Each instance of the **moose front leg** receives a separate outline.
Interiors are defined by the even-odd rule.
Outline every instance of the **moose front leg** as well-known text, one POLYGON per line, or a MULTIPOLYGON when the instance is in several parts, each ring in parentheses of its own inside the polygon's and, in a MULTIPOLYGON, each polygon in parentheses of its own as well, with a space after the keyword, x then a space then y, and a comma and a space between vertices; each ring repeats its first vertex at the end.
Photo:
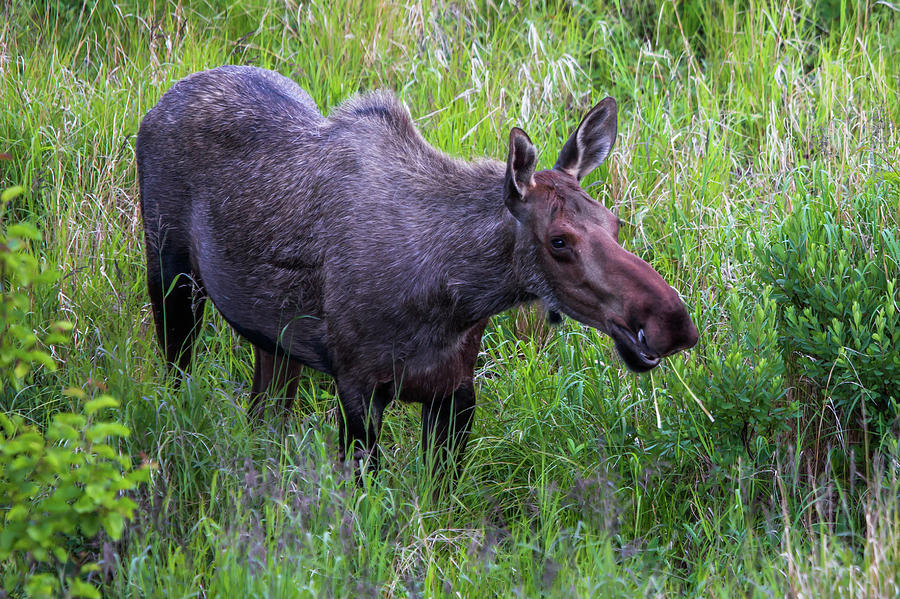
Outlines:
POLYGON ((357 384, 338 381, 338 391, 342 412, 338 415, 340 460, 344 461, 350 456, 358 465, 358 473, 362 471, 362 465, 366 462, 370 471, 377 472, 379 464, 379 454, 377 443, 384 410, 393 397, 393 385, 389 383, 379 384, 373 389, 357 384))
POLYGON ((475 408, 475 392, 472 378, 463 383, 449 396, 437 397, 431 402, 423 402, 422 415, 422 450, 426 463, 431 463, 435 474, 455 461, 458 472, 460 460, 467 443, 475 408))

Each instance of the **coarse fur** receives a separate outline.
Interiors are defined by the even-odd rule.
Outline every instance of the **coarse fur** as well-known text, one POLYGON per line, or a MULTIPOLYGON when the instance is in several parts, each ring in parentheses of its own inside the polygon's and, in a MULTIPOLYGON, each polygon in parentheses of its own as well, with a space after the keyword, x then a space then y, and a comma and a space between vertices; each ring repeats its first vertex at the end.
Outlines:
POLYGON ((445 155, 422 139, 405 107, 391 92, 376 92, 352 98, 324 118, 308 94, 288 78, 259 68, 229 66, 195 74, 177 82, 142 120, 136 147, 148 266, 148 285, 159 338, 170 362, 186 372, 204 301, 209 296, 227 321, 256 347, 252 411, 260 418, 266 389, 284 385, 292 396, 301 364, 335 376, 343 412, 340 429, 342 449, 356 442, 357 457, 374 454, 382 410, 393 397, 423 403, 423 446, 463 449, 475 403, 473 372, 482 334, 490 316, 524 302, 542 299, 551 311, 567 313, 612 335, 627 365, 638 371, 654 367, 660 357, 694 345, 698 335, 676 293, 644 262, 618 247, 616 218, 582 191, 577 181, 605 158, 615 139, 615 102, 607 98, 589 113, 567 143, 554 170, 534 173, 536 151, 524 131, 513 129, 506 163, 490 160, 467 162, 445 155))

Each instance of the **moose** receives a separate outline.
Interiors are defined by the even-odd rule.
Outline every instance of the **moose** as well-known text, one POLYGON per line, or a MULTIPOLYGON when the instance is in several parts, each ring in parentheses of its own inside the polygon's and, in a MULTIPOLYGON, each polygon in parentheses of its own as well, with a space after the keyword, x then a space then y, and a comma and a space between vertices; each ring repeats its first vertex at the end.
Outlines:
POLYGON ((565 314, 610 336, 626 367, 638 373, 654 368, 662 358, 696 345, 698 332, 677 292, 648 264, 619 245, 619 219, 580 187, 580 181, 607 158, 617 136, 617 104, 609 96, 590 109, 564 144, 552 169, 536 172, 537 150, 523 129, 511 128, 506 159, 469 162, 448 156, 425 141, 404 105, 392 93, 381 91, 355 96, 324 117, 307 91, 278 73, 253 67, 225 66, 187 76, 173 85, 144 117, 135 143, 147 261, 147 281, 158 338, 171 369, 187 374, 206 298, 210 299, 231 327, 254 346, 255 360, 249 413, 262 420, 268 391, 281 388, 281 409, 289 409, 303 365, 334 377, 342 415, 339 422, 340 459, 366 460, 377 469, 377 441, 384 408, 394 399, 422 404, 422 449, 453 460, 465 449, 475 406, 474 367, 489 317, 524 303, 542 301, 552 315, 565 314))

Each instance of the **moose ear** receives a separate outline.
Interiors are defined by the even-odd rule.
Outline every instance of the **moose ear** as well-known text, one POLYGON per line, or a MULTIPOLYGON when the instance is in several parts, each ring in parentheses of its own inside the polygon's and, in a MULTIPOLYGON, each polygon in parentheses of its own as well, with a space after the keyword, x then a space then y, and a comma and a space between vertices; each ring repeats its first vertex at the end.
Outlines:
POLYGON ((580 180, 602 163, 609 153, 613 146, 617 135, 617 105, 613 97, 607 97, 590 110, 563 147, 554 168, 569 174, 580 180))
POLYGON ((505 202, 509 210, 518 220, 522 220, 525 215, 525 206, 523 201, 527 188, 533 184, 533 176, 536 164, 536 149, 527 134, 520 128, 514 127, 510 133, 506 175, 504 189, 505 202))

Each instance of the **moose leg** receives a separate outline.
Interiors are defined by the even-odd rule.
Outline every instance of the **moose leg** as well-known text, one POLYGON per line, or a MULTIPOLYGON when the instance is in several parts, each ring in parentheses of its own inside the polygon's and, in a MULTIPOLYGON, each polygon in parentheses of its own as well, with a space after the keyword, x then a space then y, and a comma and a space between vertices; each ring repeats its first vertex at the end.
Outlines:
POLYGON ((343 414, 338 414, 340 458, 344 462, 348 456, 358 463, 360 468, 364 462, 368 462, 368 467, 372 472, 377 472, 379 460, 377 442, 384 410, 393 397, 393 385, 389 383, 379 384, 373 389, 357 384, 349 384, 338 379, 338 393, 343 414))
POLYGON ((469 378, 464 382, 449 396, 437 397, 431 402, 423 402, 422 415, 422 449, 426 462, 430 460, 435 474, 455 461, 457 466, 467 443, 475 408, 475 395, 473 379, 469 378))
POLYGON ((158 340, 165 352, 170 370, 176 367, 186 374, 190 368, 192 347, 201 322, 206 297, 200 281, 192 276, 189 258, 186 253, 179 253, 163 247, 158 253, 148 247, 148 289, 151 301, 158 340))
POLYGON ((249 412, 252 419, 257 422, 262 421, 267 403, 266 394, 276 394, 280 399, 280 407, 285 416, 289 413, 296 395, 302 368, 302 364, 279 352, 273 354, 258 347, 254 346, 254 374, 250 397, 251 402, 249 412))

